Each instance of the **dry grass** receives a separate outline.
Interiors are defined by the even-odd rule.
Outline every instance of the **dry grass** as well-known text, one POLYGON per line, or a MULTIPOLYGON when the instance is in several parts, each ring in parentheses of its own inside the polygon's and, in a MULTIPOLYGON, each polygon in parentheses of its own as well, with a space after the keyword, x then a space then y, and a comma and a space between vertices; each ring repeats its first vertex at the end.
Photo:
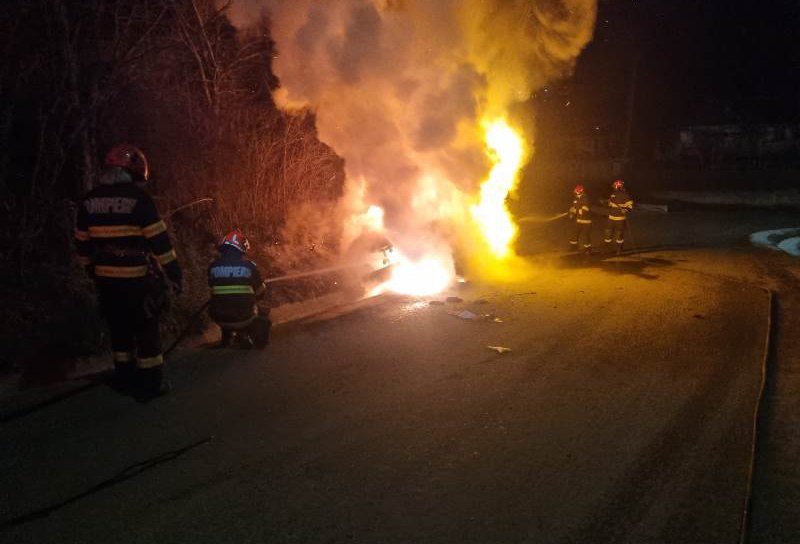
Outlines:
MULTIPOLYGON (((0 274, 4 277, 0 290, 4 311, 0 323, 1 337, 21 340, 0 346, 0 366, 12 366, 44 344, 67 343, 66 350, 81 353, 103 348, 103 326, 92 306, 92 288, 73 258, 72 233, 74 205, 97 175, 98 159, 110 145, 125 141, 141 146, 150 160, 155 181, 149 188, 168 223, 186 278, 185 293, 166 318, 168 332, 176 332, 208 295, 205 274, 219 238, 232 227, 244 229, 255 247, 253 255, 268 275, 326 265, 336 256, 338 233, 332 214, 344 183, 343 160, 317 138, 313 113, 306 111, 289 114, 276 110, 270 95, 277 83, 269 65, 275 53, 266 24, 252 35, 239 35, 213 1, 161 3, 155 11, 148 0, 117 1, 53 7, 46 3, 11 3, 8 21, 49 20, 40 33, 22 34, 25 24, 12 25, 21 32, 0 36, 0 48, 19 57, 20 70, 0 71, 0 172, 0 187, 7 195, 0 204, 0 274), (202 199, 214 199, 185 208, 180 206, 202 199), (98 75, 98 58, 104 59, 104 70, 98 75), (119 45, 109 57, 108 44, 119 45), (111 14, 116 24, 105 24, 111 14)), ((329 288, 327 279, 277 287, 276 301, 312 296, 329 288)))

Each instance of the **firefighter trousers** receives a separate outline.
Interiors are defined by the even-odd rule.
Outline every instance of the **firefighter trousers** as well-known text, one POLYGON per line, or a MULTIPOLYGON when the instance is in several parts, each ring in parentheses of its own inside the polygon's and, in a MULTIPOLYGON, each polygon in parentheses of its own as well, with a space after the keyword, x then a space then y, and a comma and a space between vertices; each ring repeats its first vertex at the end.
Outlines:
POLYGON ((627 219, 620 219, 616 220, 609 217, 604 234, 604 242, 607 244, 611 244, 613 240, 621 247, 624 242, 624 238, 627 219))
POLYGON ((231 346, 235 335, 240 342, 240 347, 252 347, 258 349, 263 349, 269 344, 269 335, 272 324, 267 316, 260 313, 255 317, 245 326, 233 328, 228 326, 224 323, 219 323, 222 334, 222 346, 225 347, 231 346))
POLYGON ((159 325, 159 315, 161 310, 160 297, 155 283, 150 277, 124 279, 98 278, 97 282, 101 311, 109 326, 115 366, 130 366, 133 362, 140 369, 160 367, 163 363, 159 325))
POLYGON ((570 246, 575 250, 579 249, 579 244, 582 244, 582 248, 587 251, 591 249, 591 222, 580 222, 576 220, 574 224, 572 237, 570 240, 570 246))

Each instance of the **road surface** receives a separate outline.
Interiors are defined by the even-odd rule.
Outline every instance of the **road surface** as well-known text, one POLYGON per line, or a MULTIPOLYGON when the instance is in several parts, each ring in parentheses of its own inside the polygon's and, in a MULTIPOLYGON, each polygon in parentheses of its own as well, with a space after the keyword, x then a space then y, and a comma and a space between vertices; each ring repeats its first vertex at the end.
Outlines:
POLYGON ((266 353, 223 350, 184 350, 169 369, 176 393, 142 406, 102 386, 2 426, 1 476, 3 535, 10 542, 680 542, 736 542, 747 488, 752 424, 767 333, 768 294, 757 286, 691 268, 714 254, 675 252, 586 263, 554 256, 535 261, 533 277, 519 284, 499 286, 469 285, 455 292, 465 303, 433 306, 426 301, 387 296, 341 316, 280 328, 266 353), (462 320, 448 312, 463 308, 500 317, 503 322, 462 320), (511 347, 511 353, 496 354, 488 345, 511 347))

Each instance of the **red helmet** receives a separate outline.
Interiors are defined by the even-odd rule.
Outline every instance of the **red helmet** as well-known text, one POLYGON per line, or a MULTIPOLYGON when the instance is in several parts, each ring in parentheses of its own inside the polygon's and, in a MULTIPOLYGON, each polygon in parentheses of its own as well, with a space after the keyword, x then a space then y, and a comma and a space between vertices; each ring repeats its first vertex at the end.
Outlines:
POLYGON ((134 146, 129 144, 119 144, 111 148, 105 156, 105 165, 111 167, 120 167, 129 171, 133 176, 135 181, 146 181, 149 176, 148 162, 145 156, 141 150, 134 146))
POLYGON ((619 190, 623 188, 624 186, 624 182, 620 179, 618 179, 613 182, 612 187, 615 190, 619 190))
POLYGON ((249 242, 242 232, 238 229, 234 229, 227 234, 223 239, 219 247, 230 246, 238 250, 243 253, 245 253, 249 250, 250 246, 249 242))
POLYGON ((583 194, 584 192, 584 186, 580 184, 577 184, 574 189, 574 193, 577 195, 583 194))

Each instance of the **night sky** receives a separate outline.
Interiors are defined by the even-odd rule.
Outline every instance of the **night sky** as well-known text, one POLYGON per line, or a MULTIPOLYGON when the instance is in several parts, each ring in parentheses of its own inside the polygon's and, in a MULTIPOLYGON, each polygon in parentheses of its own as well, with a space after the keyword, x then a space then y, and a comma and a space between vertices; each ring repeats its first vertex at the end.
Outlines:
POLYGON ((634 139, 651 141, 666 130, 696 124, 796 122, 800 117, 800 3, 796 0, 770 0, 763 2, 727 0, 600 0, 595 38, 581 56, 573 76, 537 94, 537 101, 543 102, 564 129, 577 135, 592 130, 623 131, 631 88, 635 88, 634 139), (635 85, 631 85, 635 65, 637 67, 635 85))

